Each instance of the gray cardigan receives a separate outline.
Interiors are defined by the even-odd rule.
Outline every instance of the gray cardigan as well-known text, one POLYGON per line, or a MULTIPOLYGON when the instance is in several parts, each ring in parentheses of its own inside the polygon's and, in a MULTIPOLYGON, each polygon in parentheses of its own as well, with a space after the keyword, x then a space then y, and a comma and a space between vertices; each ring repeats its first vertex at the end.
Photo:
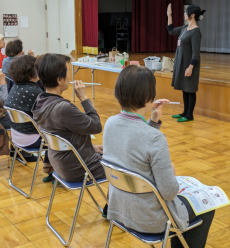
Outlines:
MULTIPOLYGON (((185 206, 177 196, 179 185, 173 173, 167 141, 165 135, 159 131, 160 125, 155 124, 150 120, 146 123, 140 118, 122 112, 119 115, 110 117, 107 121, 104 128, 103 141, 104 148, 103 151, 103 158, 107 161, 138 173, 145 177, 155 185, 168 206, 173 217, 181 230, 185 230, 189 222, 188 212, 185 206)), ((165 230, 167 218, 161 206, 154 193, 136 194, 127 193, 109 185, 109 196, 108 219, 113 219, 122 223, 126 226, 140 232, 153 233, 159 233, 165 230)))

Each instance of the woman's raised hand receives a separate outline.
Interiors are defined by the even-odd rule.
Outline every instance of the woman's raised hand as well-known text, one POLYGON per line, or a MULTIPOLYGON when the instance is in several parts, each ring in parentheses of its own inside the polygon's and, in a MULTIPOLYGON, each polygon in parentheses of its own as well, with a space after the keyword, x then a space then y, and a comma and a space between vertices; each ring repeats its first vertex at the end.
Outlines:
POLYGON ((170 16, 172 16, 172 7, 171 2, 168 6, 167 10, 167 14, 168 18, 170 16))
POLYGON ((163 107, 165 103, 169 103, 170 101, 167 99, 160 99, 156 101, 161 103, 155 103, 151 111, 151 120, 156 123, 158 123, 158 122, 160 119, 162 115, 162 107, 163 107))
POLYGON ((28 55, 35 57, 34 56, 34 52, 33 51, 29 49, 28 51, 28 55))
POLYGON ((74 83, 74 87, 76 96, 78 97, 81 102, 88 99, 87 95, 86 94, 86 87, 82 82, 81 80, 75 80, 74 83))

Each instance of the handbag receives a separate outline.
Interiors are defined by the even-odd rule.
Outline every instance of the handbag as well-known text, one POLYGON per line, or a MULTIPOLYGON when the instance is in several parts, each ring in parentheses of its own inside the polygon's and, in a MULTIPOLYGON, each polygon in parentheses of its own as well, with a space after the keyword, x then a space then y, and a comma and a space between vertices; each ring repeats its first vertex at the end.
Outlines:
POLYGON ((161 71, 168 72, 169 72, 173 71, 174 63, 174 59, 167 57, 163 56, 161 59, 162 64, 162 68, 161 71))
POLYGON ((118 49, 115 47, 114 48, 113 46, 112 51, 109 52, 109 62, 111 62, 111 60, 114 56, 115 59, 115 55, 120 52, 116 50, 118 49))
POLYGON ((9 139, 8 134, 7 132, 1 124, 0 125, 0 155, 9 155, 9 145, 8 143, 9 139))

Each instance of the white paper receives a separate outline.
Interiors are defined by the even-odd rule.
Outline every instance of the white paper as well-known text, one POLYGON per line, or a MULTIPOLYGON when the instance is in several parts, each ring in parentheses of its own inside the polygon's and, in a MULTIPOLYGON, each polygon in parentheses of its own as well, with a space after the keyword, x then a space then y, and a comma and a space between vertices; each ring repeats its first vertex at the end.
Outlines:
POLYGON ((22 28, 26 28, 29 27, 28 16, 21 16, 21 26, 22 28))
POLYGON ((201 214, 230 204, 229 200, 227 196, 224 192, 223 190, 218 187, 214 186, 208 186, 203 184, 196 179, 192 177, 179 176, 178 175, 177 180, 179 184, 179 190, 178 195, 184 196, 190 203, 196 215, 200 215, 201 214))
POLYGON ((4 31, 5 37, 10 37, 10 38, 14 37, 18 37, 19 36, 18 33, 19 33, 18 30, 18 26, 4 26, 4 31))

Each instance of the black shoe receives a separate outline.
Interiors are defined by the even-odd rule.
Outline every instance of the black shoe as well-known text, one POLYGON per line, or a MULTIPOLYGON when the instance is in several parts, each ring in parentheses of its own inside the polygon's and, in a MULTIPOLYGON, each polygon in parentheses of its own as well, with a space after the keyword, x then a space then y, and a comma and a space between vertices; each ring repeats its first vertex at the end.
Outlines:
MULTIPOLYGON (((12 152, 10 152, 10 157, 14 157, 14 151, 12 152)), ((17 155, 17 159, 19 157, 18 153, 17 155)))
POLYGON ((24 157, 27 162, 36 162, 38 157, 32 154, 32 156, 28 157, 24 157))
MULTIPOLYGON (((14 157, 14 152, 10 152, 10 157, 14 158, 12 157, 14 157)), ((21 157, 17 154, 16 159, 21 157)))
POLYGON ((107 211, 108 207, 107 203, 104 207, 103 211, 102 216, 103 217, 107 219, 107 211))

